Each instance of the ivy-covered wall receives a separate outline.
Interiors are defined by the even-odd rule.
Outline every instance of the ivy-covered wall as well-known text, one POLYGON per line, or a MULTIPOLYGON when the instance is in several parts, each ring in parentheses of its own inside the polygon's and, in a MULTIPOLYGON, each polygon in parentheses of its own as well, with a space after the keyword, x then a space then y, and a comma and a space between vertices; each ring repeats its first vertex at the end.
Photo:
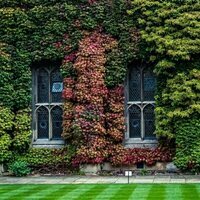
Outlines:
POLYGON ((26 153, 30 153, 35 151, 28 151, 30 142, 31 132, 30 124, 31 120, 31 67, 34 62, 62 60, 61 68, 64 82, 63 97, 64 101, 63 110, 63 138, 69 142, 65 150, 68 154, 67 160, 74 165, 78 165, 82 163, 100 163, 108 161, 115 165, 124 164, 133 164, 141 162, 151 165, 158 161, 167 161, 172 159, 172 148, 176 146, 175 163, 182 169, 191 169, 200 170, 199 154, 200 142, 199 138, 200 110, 200 62, 199 58, 200 50, 200 5, 198 0, 187 1, 173 0, 159 0, 77 0, 29 0, 8 0, 0 3, 0 101, 0 162, 6 163, 13 155, 24 158, 26 153), (151 149, 125 149, 122 144, 124 136, 124 95, 123 86, 128 65, 137 61, 146 63, 152 66, 157 76, 158 84, 156 99, 156 134, 163 140, 167 141, 168 146, 151 149), (185 154, 188 141, 192 143, 191 156, 185 154), (171 145, 175 140, 175 146, 171 145))

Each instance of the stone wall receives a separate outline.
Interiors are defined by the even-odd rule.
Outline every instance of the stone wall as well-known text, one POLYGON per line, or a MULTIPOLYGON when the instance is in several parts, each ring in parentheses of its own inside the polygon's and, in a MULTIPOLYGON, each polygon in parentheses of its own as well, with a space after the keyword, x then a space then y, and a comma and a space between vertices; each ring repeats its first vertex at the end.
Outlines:
POLYGON ((116 167, 111 165, 110 163, 98 164, 85 164, 81 166, 81 170, 84 174, 89 175, 94 175, 99 174, 97 173, 101 171, 114 172, 124 172, 126 170, 136 171, 140 170, 157 171, 167 171, 166 168, 166 166, 170 163, 161 162, 157 162, 156 164, 150 167, 144 164, 143 168, 138 168, 138 166, 137 165, 127 166, 120 166, 116 167))

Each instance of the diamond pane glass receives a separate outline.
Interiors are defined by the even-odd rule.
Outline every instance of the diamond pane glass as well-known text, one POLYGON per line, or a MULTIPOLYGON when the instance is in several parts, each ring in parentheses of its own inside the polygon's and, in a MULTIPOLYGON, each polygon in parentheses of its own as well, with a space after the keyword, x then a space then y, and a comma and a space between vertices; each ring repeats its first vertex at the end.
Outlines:
POLYGON ((62 94, 63 86, 61 74, 59 70, 60 69, 55 69, 57 70, 52 71, 51 76, 51 102, 61 102, 62 98, 62 94))
POLYGON ((57 106, 53 108, 51 112, 52 120, 52 135, 53 139, 59 139, 61 138, 62 130, 62 113, 63 113, 61 108, 57 106))
POLYGON ((48 138, 49 128, 49 113, 47 109, 48 108, 43 107, 40 107, 37 111, 37 121, 38 119, 37 126, 38 138, 41 139, 45 139, 45 138, 47 139, 48 138))
POLYGON ((129 109, 129 128, 130 138, 141 138, 141 109, 136 105, 132 105, 129 109))
POLYGON ((37 87, 38 95, 37 93, 38 99, 38 103, 48 103, 49 101, 49 76, 48 72, 44 69, 40 69, 38 72, 37 79, 38 83, 37 81, 37 87))
POLYGON ((151 69, 149 68, 148 68, 144 70, 143 77, 143 100, 146 101, 154 101, 154 97, 156 85, 156 79, 151 69))
POLYGON ((155 134, 153 134, 155 130, 155 126, 154 119, 155 118, 154 113, 154 106, 150 104, 148 105, 144 108, 144 115, 145 131, 145 137, 146 139, 150 138, 154 138, 156 137, 155 134))
POLYGON ((140 70, 135 67, 134 67, 130 70, 129 77, 129 101, 140 101, 141 99, 141 83, 140 85, 141 79, 140 70))

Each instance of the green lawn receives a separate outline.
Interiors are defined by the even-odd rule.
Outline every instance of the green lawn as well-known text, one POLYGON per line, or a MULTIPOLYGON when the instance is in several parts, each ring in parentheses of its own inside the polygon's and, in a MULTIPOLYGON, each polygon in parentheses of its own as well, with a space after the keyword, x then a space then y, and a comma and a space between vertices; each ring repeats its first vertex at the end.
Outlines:
POLYGON ((36 185, 0 185, 0 200, 36 200, 41 199, 54 200, 88 200, 92 199, 111 200, 128 200, 126 199, 143 200, 200 200, 200 184, 85 184, 69 185, 59 184, 55 185, 41 184, 36 185))

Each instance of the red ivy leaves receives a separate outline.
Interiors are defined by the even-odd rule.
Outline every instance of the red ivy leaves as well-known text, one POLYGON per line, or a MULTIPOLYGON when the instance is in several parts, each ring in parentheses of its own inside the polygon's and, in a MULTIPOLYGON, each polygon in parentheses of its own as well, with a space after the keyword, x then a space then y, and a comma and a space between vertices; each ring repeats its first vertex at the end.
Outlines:
POLYGON ((173 155, 170 149, 158 147, 154 149, 142 148, 125 149, 123 146, 117 145, 119 146, 115 146, 112 152, 113 157, 112 155, 110 158, 110 162, 114 165, 131 165, 136 164, 142 162, 150 166, 154 164, 158 161, 166 162, 172 160, 172 155, 173 155))
MULTIPOLYGON (((123 86, 119 86, 113 89, 108 89, 105 84, 105 75, 106 51, 116 46, 116 41, 110 37, 97 31, 86 35, 85 38, 80 41, 78 51, 65 56, 63 63, 63 67, 69 64, 76 72, 76 77, 64 78, 64 88, 62 96, 65 100, 64 106, 63 123, 63 134, 64 138, 69 138, 70 136, 75 140, 74 144, 78 145, 76 155, 73 159, 73 165, 76 166, 83 163, 91 163, 96 164, 108 161, 115 165, 128 165, 135 164, 139 162, 144 162, 148 165, 152 165, 157 161, 167 161, 171 160, 172 156, 171 152, 167 149, 158 148, 154 149, 141 149, 137 148, 133 149, 126 149, 121 144, 124 137, 123 133, 125 132, 124 105, 124 90, 123 86)), ((58 47, 62 44, 58 43, 58 47)))
POLYGON ((63 62, 63 63, 72 62, 76 59, 76 52, 72 52, 71 54, 65 56, 63 62))

